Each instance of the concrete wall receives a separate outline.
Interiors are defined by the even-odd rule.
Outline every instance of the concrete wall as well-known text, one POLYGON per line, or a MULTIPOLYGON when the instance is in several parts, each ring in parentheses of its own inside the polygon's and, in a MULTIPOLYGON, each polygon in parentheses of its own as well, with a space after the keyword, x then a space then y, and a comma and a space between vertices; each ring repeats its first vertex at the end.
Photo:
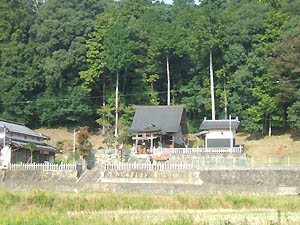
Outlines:
POLYGON ((242 194, 246 193, 251 194, 297 194, 300 190, 300 168, 282 169, 273 168, 273 170, 260 168, 261 169, 215 169, 191 171, 106 171, 94 170, 88 171, 84 177, 77 183, 76 171, 56 171, 52 172, 34 171, 1 171, 0 176, 1 180, 0 185, 1 189, 23 190, 38 189, 44 189, 54 191, 101 191, 109 191, 143 193, 149 193, 153 194, 160 193, 218 194, 229 193, 242 194))

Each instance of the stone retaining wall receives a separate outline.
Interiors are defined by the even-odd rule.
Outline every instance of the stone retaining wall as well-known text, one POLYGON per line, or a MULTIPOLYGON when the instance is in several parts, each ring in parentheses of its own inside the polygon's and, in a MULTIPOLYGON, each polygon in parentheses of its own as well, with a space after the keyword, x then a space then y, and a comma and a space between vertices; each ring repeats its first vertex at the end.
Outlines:
POLYGON ((0 189, 20 190, 43 189, 54 191, 101 191, 99 192, 108 191, 143 193, 149 193, 153 194, 162 193, 218 194, 229 193, 242 194, 246 193, 251 194, 297 194, 300 190, 300 168, 292 168, 288 169, 280 168, 260 168, 254 169, 245 168, 241 169, 206 169, 194 171, 104 171, 96 170, 88 171, 84 177, 77 183, 76 171, 1 171, 1 176, 0 189))

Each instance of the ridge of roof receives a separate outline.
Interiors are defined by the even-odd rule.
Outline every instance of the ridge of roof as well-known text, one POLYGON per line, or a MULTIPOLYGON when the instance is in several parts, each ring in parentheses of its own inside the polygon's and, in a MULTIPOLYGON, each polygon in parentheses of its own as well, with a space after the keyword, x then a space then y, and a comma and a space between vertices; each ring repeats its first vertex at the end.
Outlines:
POLYGON ((7 130, 14 133, 22 134, 26 134, 26 135, 40 138, 47 139, 48 139, 49 141, 50 137, 46 136, 31 129, 24 124, 19 123, 17 122, 4 120, 0 120, 0 126, 2 127, 6 127, 7 130))
POLYGON ((234 121, 239 121, 238 119, 234 119, 228 120, 230 119, 226 120, 204 120, 203 123, 204 121, 209 122, 227 122, 231 121, 236 122, 234 121))
POLYGON ((13 121, 8 120, 0 119, 0 121, 4 122, 18 125, 25 126, 25 124, 23 123, 21 123, 13 121))
POLYGON ((201 124, 200 127, 201 130, 205 130, 222 129, 237 129, 239 127, 240 121, 239 122, 238 118, 225 120, 206 120, 206 117, 201 124))
POLYGON ((135 105, 136 108, 176 108, 174 107, 178 108, 182 108, 183 106, 183 108, 187 105, 182 104, 184 105, 148 105, 150 106, 144 105, 135 105))

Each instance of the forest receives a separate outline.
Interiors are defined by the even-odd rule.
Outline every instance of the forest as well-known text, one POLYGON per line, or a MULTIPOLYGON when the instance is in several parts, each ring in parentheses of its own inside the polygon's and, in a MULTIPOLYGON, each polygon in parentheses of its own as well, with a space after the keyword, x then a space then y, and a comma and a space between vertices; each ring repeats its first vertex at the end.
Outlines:
POLYGON ((0 0, 0 118, 21 122, 32 128, 47 127, 67 127, 86 126, 97 127, 114 127, 116 110, 115 99, 117 93, 118 105, 119 126, 130 126, 134 111, 134 105, 174 105, 185 104, 189 133, 197 132, 204 117, 211 119, 211 111, 210 68, 213 72, 216 119, 233 118, 238 117, 243 130, 249 133, 261 132, 265 135, 270 125, 278 130, 300 129, 300 0, 204 0, 196 3, 192 0, 175 0, 172 5, 160 1, 142 0, 0 0))

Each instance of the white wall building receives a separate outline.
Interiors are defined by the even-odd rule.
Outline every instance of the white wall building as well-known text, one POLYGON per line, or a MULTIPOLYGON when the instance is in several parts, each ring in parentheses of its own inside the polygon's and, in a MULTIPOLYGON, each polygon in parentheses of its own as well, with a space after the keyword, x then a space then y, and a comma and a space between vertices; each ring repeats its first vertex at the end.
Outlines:
POLYGON ((203 131, 195 135, 198 136, 205 135, 205 147, 207 148, 222 147, 235 147, 236 131, 239 126, 240 122, 238 118, 226 120, 206 120, 206 117, 199 128, 203 131))
POLYGON ((23 124, 15 122, 3 120, 0 120, 0 148, 1 152, 0 157, 0 165, 5 165, 8 163, 14 163, 21 162, 25 163, 29 162, 31 157, 31 153, 27 146, 29 142, 34 144, 35 148, 36 148, 33 153, 33 161, 39 163, 46 161, 50 162, 54 162, 55 157, 55 153, 59 152, 57 149, 43 142, 51 139, 47 136, 36 132, 27 127, 23 124))

